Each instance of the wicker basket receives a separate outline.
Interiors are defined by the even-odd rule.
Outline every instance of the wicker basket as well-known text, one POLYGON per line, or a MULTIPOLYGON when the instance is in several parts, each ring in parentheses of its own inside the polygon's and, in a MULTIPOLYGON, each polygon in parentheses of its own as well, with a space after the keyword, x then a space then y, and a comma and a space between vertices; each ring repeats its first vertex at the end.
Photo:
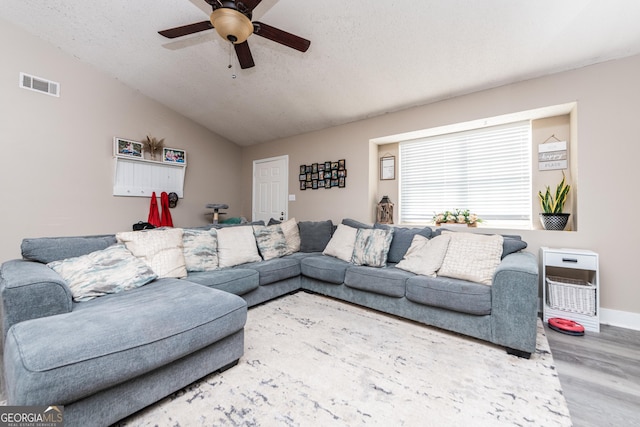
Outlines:
POLYGON ((592 316, 596 315, 596 286, 586 281, 554 276, 547 276, 546 278, 548 289, 548 302, 551 308, 592 316))

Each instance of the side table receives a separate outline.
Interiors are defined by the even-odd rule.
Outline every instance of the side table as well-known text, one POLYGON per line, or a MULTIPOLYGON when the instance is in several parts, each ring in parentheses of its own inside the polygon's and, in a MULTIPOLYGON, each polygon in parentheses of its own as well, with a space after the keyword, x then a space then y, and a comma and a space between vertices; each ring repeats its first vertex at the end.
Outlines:
MULTIPOLYGON (((543 289, 543 319, 545 323, 551 318, 558 317, 573 320, 583 325, 586 331, 599 332, 600 328, 599 314, 600 306, 599 258, 597 253, 589 250, 562 248, 541 247, 540 252, 541 274, 543 289), (581 282, 591 286, 584 286, 584 290, 579 286, 574 286, 571 290, 579 294, 585 292, 592 292, 595 285, 595 305, 593 313, 582 313, 561 304, 552 308, 549 297, 550 285, 547 279, 549 277, 566 278, 567 282, 581 282)), ((574 297, 569 292, 568 297, 574 297)))

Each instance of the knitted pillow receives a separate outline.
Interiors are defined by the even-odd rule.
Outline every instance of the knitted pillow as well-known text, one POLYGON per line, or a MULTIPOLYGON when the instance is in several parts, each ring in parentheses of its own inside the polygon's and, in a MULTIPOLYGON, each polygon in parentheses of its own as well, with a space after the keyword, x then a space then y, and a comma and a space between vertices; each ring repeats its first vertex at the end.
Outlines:
POLYGON ((484 235, 471 233, 442 231, 442 235, 450 235, 450 240, 444 260, 440 269, 438 275, 466 280, 483 284, 491 285, 494 273, 501 261, 501 257, 503 248, 503 237, 499 235, 484 235))
POLYGON ((146 263, 161 278, 182 278, 187 276, 185 261, 183 250, 183 230, 179 228, 157 229, 126 232, 122 232, 115 234, 118 242, 124 243, 129 251, 146 263))

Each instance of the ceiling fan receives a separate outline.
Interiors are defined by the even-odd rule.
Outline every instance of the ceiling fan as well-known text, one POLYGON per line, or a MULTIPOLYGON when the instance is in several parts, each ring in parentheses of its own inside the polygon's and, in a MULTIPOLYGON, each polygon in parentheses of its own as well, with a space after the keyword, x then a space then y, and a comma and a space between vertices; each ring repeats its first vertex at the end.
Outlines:
POLYGON ((158 33, 167 38, 175 38, 215 28, 219 35, 224 39, 232 43, 242 69, 251 68, 255 65, 247 40, 252 33, 305 53, 310 45, 310 41, 295 35, 260 22, 252 22, 252 12, 262 0, 245 0, 235 1, 205 0, 213 9, 209 20, 160 31, 158 33))

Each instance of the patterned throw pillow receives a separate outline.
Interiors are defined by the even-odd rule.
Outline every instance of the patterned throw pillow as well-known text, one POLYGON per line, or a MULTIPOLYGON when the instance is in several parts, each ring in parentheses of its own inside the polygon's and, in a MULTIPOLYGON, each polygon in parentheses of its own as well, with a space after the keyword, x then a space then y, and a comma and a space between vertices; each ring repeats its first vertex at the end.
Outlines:
POLYGON ((295 218, 292 218, 288 220, 281 223, 280 225, 285 236, 286 241, 288 249, 288 254, 299 252, 301 247, 301 239, 299 229, 297 222, 295 218))
POLYGON ((357 265, 366 265, 376 267, 385 267, 389 250, 393 236, 393 229, 384 230, 380 229, 358 229, 357 233, 352 258, 352 262, 357 265))
POLYGON ((352 227, 343 224, 339 224, 336 230, 323 251, 323 254, 337 258, 347 262, 351 262, 357 233, 358 230, 352 227))
POLYGON ((396 268, 402 269, 413 273, 432 277, 436 277, 436 272, 440 269, 448 248, 450 237, 447 235, 440 235, 430 239, 416 233, 413 238, 412 242, 404 257, 396 266, 396 268))
POLYGON ((57 272, 68 284, 75 301, 87 301, 94 298, 135 288, 145 285, 157 277, 150 267, 136 257, 121 244, 111 246, 101 250, 77 257, 51 262, 46 265, 57 272))
POLYGON ((171 277, 176 278, 182 278, 187 276, 183 248, 183 230, 180 228, 172 228, 162 229, 158 229, 126 232, 122 232, 115 234, 118 242, 124 243, 129 251, 146 263, 161 278, 171 277))
POLYGON ((258 247, 260 253, 263 259, 267 260, 281 257, 288 254, 289 252, 286 239, 281 225, 273 225, 269 226, 253 226, 253 232, 255 236, 255 241, 258 247))
POLYGON ((209 271, 218 269, 218 254, 217 233, 215 229, 206 230, 192 229, 184 229, 183 238, 183 250, 187 272, 209 271))
POLYGON ((224 268, 251 262, 261 261, 262 259, 259 254, 252 226, 234 226, 219 229, 217 230, 218 244, 218 253, 219 267, 224 268))
POLYGON ((493 275, 501 261, 501 257, 503 248, 503 237, 499 235, 484 235, 472 233, 442 231, 442 235, 450 235, 450 240, 444 260, 438 274, 439 276, 443 276, 461 279, 488 285, 492 284, 493 275))

